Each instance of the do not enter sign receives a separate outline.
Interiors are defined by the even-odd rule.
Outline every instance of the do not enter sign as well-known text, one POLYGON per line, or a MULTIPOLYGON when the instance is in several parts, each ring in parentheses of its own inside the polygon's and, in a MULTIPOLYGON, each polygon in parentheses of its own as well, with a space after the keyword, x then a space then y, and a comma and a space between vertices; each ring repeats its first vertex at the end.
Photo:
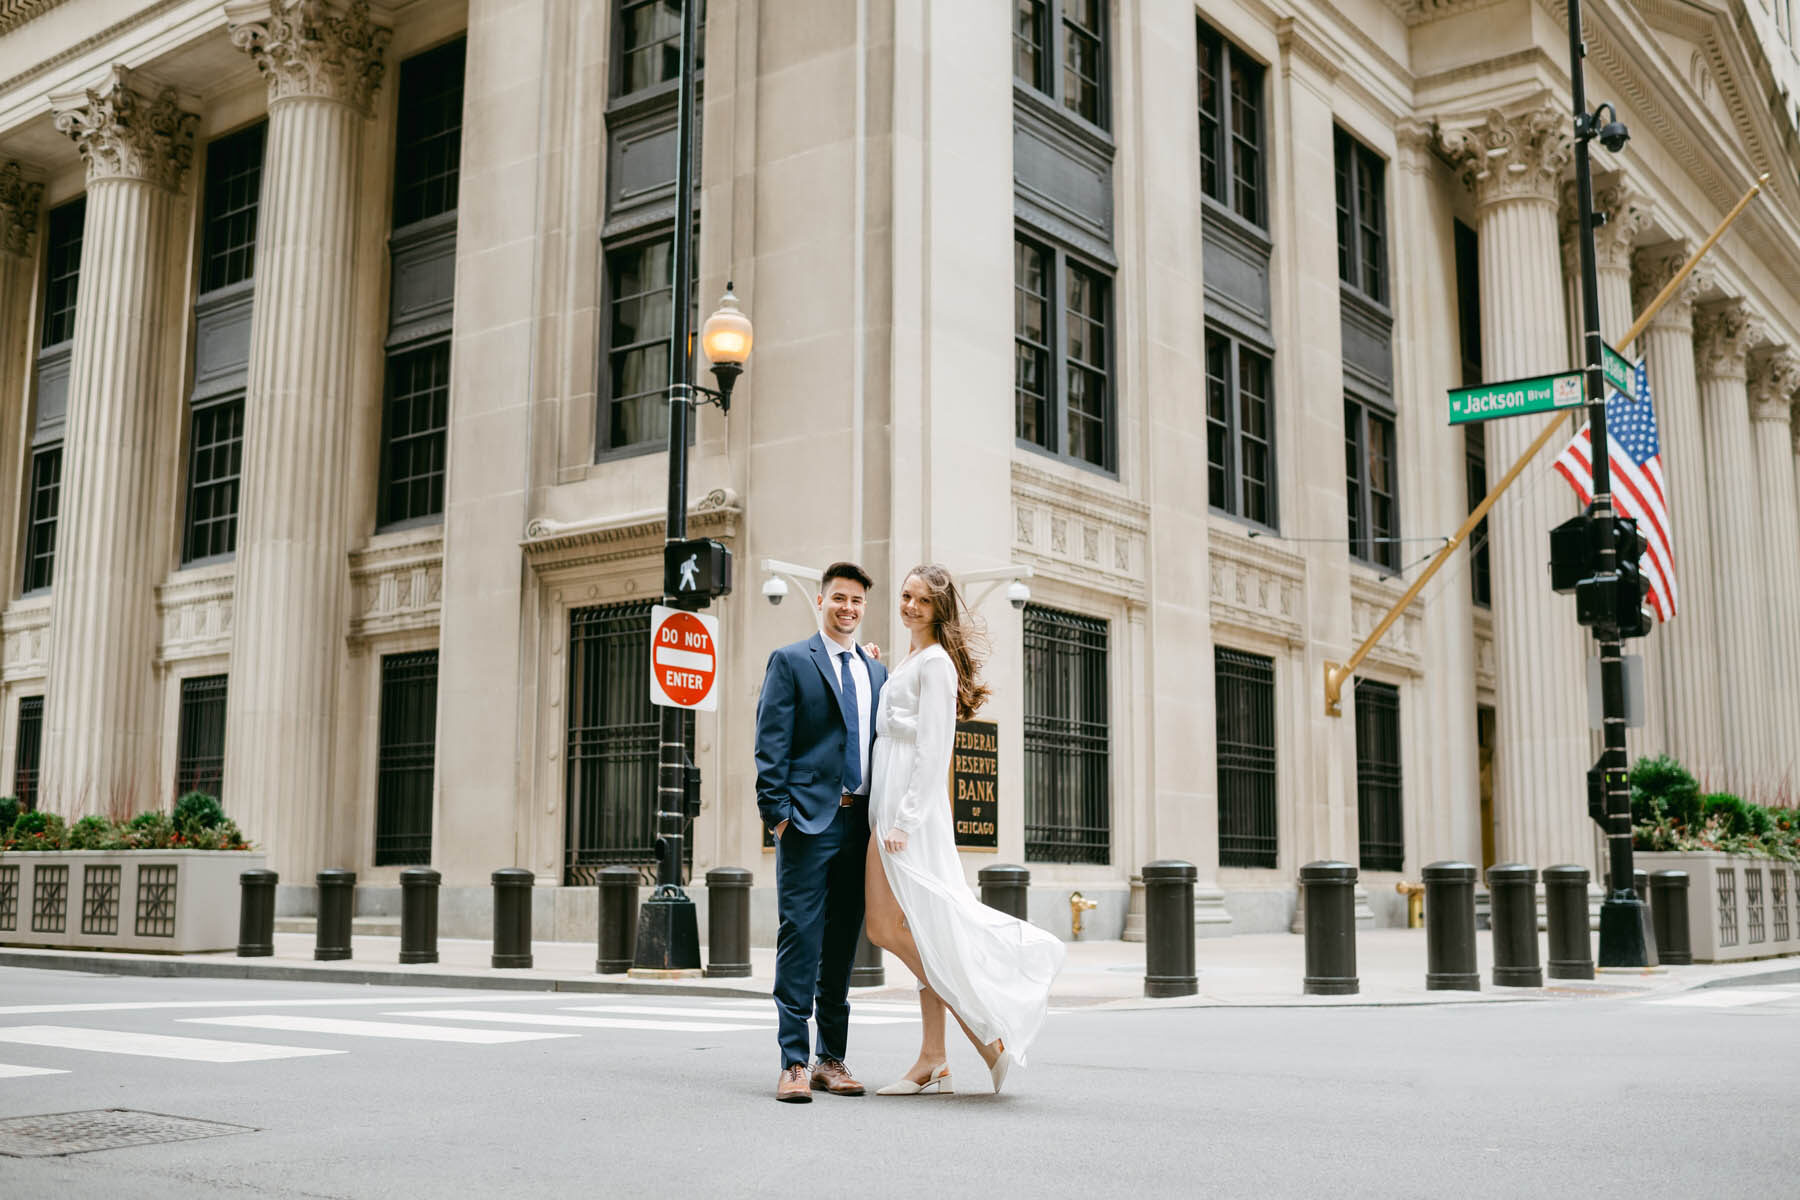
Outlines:
POLYGON ((718 645, 717 620, 711 617, 659 605, 652 608, 651 699, 657 705, 711 711, 717 708, 715 689, 718 645))

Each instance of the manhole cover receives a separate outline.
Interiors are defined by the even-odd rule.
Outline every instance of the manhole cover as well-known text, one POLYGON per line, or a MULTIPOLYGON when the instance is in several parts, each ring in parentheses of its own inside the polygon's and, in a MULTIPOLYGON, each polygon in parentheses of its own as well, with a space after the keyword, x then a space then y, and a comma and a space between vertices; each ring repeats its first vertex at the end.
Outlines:
POLYGON ((168 1143, 252 1131, 250 1127, 130 1110, 106 1109, 0 1119, 0 1155, 19 1157, 54 1156, 117 1148, 168 1143))

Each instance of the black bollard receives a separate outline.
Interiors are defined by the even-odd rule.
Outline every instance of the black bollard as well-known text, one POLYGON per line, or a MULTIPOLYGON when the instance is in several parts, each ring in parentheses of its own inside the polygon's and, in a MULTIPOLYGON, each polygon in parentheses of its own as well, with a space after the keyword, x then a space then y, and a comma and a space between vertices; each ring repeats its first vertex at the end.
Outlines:
POLYGON ((1595 976, 1587 896, 1589 873, 1587 868, 1577 865, 1556 865, 1545 869, 1542 876, 1546 900, 1546 919, 1548 934, 1548 953, 1547 974, 1550 979, 1592 980, 1595 976))
POLYGON ((1022 920, 1028 920, 1027 903, 1030 875, 1028 868, 1012 865, 995 865, 981 868, 977 873, 982 904, 1022 920))
POLYGON ((1661 870, 1649 875, 1649 886, 1652 902, 1653 924, 1658 960, 1661 965, 1692 965, 1689 907, 1689 877, 1687 872, 1679 870, 1661 870))
POLYGON ((1354 889, 1358 875, 1356 867, 1337 861, 1319 861, 1303 865, 1299 873, 1304 914, 1305 962, 1304 993, 1316 995, 1351 995, 1359 992, 1356 962, 1354 889))
POLYGON ((492 968, 529 968, 534 964, 531 949, 531 900, 535 877, 531 870, 518 867, 496 869, 491 876, 494 892, 493 952, 490 959, 492 968))
POLYGON ((1491 919, 1494 962, 1493 982, 1496 986, 1541 987, 1544 982, 1537 939, 1535 897, 1537 874, 1535 868, 1521 864, 1502 864, 1488 868, 1487 879, 1491 895, 1491 919))
POLYGON ((1427 990, 1480 990, 1475 935, 1474 891, 1479 871, 1473 864, 1457 861, 1444 861, 1427 865, 1421 870, 1425 892, 1425 922, 1427 934, 1427 990))
POLYGON ((328 869, 319 871, 316 878, 318 895, 314 960, 323 961, 347 960, 352 957, 351 942, 355 876, 353 870, 328 869))
POLYGON ((1197 869, 1192 863, 1176 860, 1161 860, 1146 864, 1142 870, 1145 900, 1145 972, 1144 995, 1148 998, 1187 996, 1197 993, 1194 914, 1194 891, 1197 869))
POLYGON ((272 870, 258 868, 240 872, 240 930, 237 957, 265 957, 274 955, 273 930, 275 910, 275 896, 278 874, 272 870))
POLYGON ((752 872, 741 868, 725 867, 710 870, 705 874, 709 932, 708 959, 704 973, 706 977, 738 978, 751 976, 750 947, 750 890, 753 880, 752 872))
POLYGON ((857 949, 853 963, 849 987, 879 987, 885 985, 885 969, 883 951, 868 940, 865 927, 859 934, 857 949))
POLYGON ((633 965, 638 918, 639 868, 610 865, 597 871, 598 936, 596 970, 600 974, 626 974, 633 965))
POLYGON ((402 964, 438 963, 438 903, 441 874, 435 870, 424 867, 411 867, 401 871, 399 876, 402 891, 401 945, 398 961, 402 964))

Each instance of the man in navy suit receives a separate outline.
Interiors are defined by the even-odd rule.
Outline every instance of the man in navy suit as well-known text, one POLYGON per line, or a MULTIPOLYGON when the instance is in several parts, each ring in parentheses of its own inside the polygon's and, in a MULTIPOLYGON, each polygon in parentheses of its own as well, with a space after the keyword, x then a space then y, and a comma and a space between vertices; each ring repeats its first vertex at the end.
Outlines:
POLYGON ((865 1094, 844 1063, 849 1012, 848 985, 863 919, 871 746, 878 699, 886 669, 856 646, 855 635, 863 616, 871 578, 855 563, 838 562, 825 570, 817 600, 822 632, 771 653, 758 706, 755 754, 759 813, 775 839, 779 923, 775 990, 782 1069, 776 1099, 788 1102, 810 1102, 813 1089, 844 1096, 865 1094), (808 1018, 817 1022, 817 1062, 809 1067, 808 1018))

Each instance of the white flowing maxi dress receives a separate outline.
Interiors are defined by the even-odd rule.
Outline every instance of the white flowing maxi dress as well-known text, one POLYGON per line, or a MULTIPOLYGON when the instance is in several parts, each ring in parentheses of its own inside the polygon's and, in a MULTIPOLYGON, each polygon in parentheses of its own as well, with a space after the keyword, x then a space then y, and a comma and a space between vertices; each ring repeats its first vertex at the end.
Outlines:
POLYGON ((873 754, 870 823, 877 842, 890 829, 907 833, 907 847, 896 854, 880 849, 885 872, 920 953, 928 983, 986 1044, 999 1037, 1019 1064, 1045 1019, 1050 982, 1063 964, 1066 949, 1052 934, 982 904, 967 882, 954 840, 949 781, 955 731, 957 680, 954 666, 944 648, 934 645, 905 659, 882 688, 873 754))

